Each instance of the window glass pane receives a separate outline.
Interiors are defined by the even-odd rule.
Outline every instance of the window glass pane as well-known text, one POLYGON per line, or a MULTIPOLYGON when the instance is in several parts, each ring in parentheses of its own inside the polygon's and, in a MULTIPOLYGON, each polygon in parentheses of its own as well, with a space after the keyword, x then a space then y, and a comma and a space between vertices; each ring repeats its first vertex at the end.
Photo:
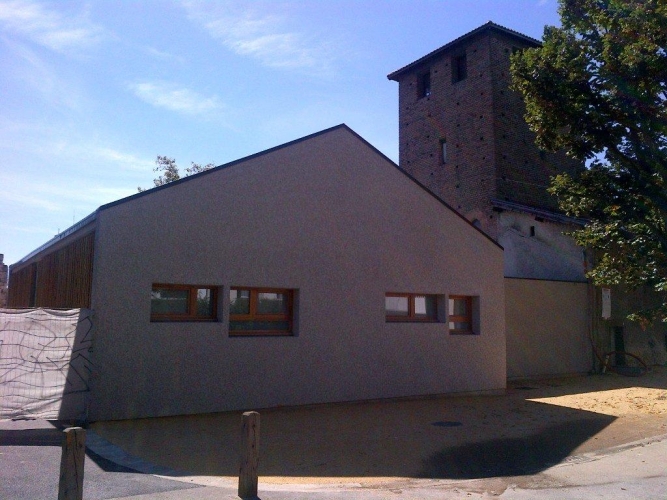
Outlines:
POLYGON ((257 314, 288 314, 288 302, 287 295, 283 293, 259 292, 258 294, 257 309, 257 314))
POLYGON ((230 289, 230 314, 250 314, 250 291, 246 290, 230 289))
POLYGON ((435 318, 436 314, 436 297, 432 295, 418 295, 414 297, 415 317, 422 317, 435 318))
POLYGON ((385 296, 385 302, 386 314, 390 316, 408 316, 409 312, 408 307, 408 297, 392 296, 385 296))
POLYGON ((467 309, 467 300, 463 298, 449 298, 449 315, 454 316, 465 316, 468 314, 467 309))
POLYGON ((449 329, 452 330, 467 331, 471 331, 470 323, 466 322, 449 322, 449 329))
POLYGON ((197 294, 196 315, 204 317, 213 317, 213 303, 211 289, 198 289, 197 294))
POLYGON ((290 332, 290 321, 230 321, 229 327, 230 331, 271 331, 290 332))
POLYGON ((189 290, 162 288, 153 288, 151 295, 151 314, 188 314, 189 290))

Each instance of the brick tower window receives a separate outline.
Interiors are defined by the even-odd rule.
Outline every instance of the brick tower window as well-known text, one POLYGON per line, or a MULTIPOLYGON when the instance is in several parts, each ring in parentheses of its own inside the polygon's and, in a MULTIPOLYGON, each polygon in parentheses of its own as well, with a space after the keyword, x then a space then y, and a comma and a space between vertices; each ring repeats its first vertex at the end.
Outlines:
POLYGON ((457 56, 452 57, 452 82, 456 83, 463 80, 467 77, 467 61, 466 54, 464 53, 457 56))
POLYGON ((431 95, 431 86, 430 71, 425 73, 424 73, 419 76, 418 85, 418 98, 427 97, 431 95))
POLYGON ((441 138, 443 139, 440 139, 440 156, 442 164, 447 162, 447 143, 445 138, 441 138))

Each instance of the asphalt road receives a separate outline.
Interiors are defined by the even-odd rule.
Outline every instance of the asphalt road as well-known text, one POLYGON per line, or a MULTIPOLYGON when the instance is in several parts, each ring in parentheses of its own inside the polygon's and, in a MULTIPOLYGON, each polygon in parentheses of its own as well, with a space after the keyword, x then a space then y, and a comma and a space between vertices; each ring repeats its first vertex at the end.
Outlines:
MULTIPOLYGON (((0 421, 0 500, 52 500, 57 498, 61 452, 62 432, 46 421, 35 420, 25 421, 0 421)), ((192 488, 197 486, 137 472, 109 461, 87 450, 84 470, 84 491, 86 500, 101 500, 192 488)))
MULTIPOLYGON (((265 500, 339 500, 348 499, 371 500, 404 500, 501 498, 505 500, 544 499, 586 499, 595 498, 664 500, 667 489, 667 436, 661 436, 646 441, 580 456, 569 457, 559 464, 534 474, 465 480, 431 480, 417 479, 376 488, 362 487, 333 488, 296 485, 267 489, 260 484, 260 499, 265 500)), ((0 500, 51 500, 57 497, 61 432, 46 421, 0 421, 0 500)), ((88 450, 85 465, 84 500, 229 500, 237 498, 234 486, 228 482, 202 481, 185 477, 175 480, 137 472, 121 464, 110 461, 88 450)), ((118 450, 117 457, 126 457, 121 463, 132 459, 118 450)), ((144 464, 143 470, 151 464, 144 464)))

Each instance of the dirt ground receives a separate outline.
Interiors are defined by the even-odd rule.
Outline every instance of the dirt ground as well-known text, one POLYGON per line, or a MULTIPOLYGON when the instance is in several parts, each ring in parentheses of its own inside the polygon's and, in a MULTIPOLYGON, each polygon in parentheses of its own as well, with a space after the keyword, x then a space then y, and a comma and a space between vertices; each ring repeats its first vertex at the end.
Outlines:
MULTIPOLYGON (((612 374, 525 381, 510 384, 504 396, 454 396, 261 410, 260 479, 263 484, 352 484, 371 487, 380 484, 398 484, 402 481, 451 479, 460 480, 532 475, 576 455, 591 454, 645 439, 667 436, 667 367, 655 367, 647 375, 634 378, 612 374)), ((238 473, 241 412, 94 423, 91 428, 99 435, 144 460, 198 477, 235 479, 238 473)))

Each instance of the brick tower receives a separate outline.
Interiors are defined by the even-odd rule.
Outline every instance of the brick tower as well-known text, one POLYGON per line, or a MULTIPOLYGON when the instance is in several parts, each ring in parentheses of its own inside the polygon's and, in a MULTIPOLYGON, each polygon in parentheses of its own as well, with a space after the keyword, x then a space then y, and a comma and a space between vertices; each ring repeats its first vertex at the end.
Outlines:
POLYGON ((517 50, 539 46, 540 42, 519 33, 489 22, 390 74, 387 78, 399 82, 399 163, 401 167, 492 237, 498 239, 501 231, 498 220, 498 211, 517 206, 527 209, 541 209, 550 212, 557 210, 556 200, 545 191, 551 176, 562 171, 574 172, 581 167, 561 154, 549 154, 538 149, 523 117, 525 108, 520 95, 510 89, 510 55, 517 50))

